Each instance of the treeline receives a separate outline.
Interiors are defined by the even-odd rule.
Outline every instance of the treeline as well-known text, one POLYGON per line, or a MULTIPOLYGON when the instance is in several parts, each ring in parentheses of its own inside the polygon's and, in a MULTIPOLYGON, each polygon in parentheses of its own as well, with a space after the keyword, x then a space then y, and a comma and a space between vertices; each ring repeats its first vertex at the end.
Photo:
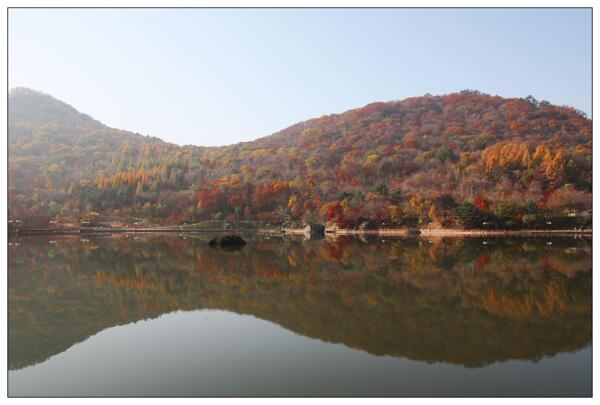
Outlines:
POLYGON ((428 225, 474 227, 487 225, 500 227, 581 226, 589 222, 592 184, 592 140, 591 121, 578 111, 529 98, 506 99, 469 91, 442 96, 424 96, 395 102, 371 104, 355 110, 303 122, 263 139, 224 147, 180 147, 152 138, 108 128, 52 97, 26 89, 14 89, 9 96, 9 218, 43 226, 52 220, 75 223, 95 215, 123 220, 142 218, 148 223, 173 224, 217 219, 232 222, 243 220, 274 223, 335 222, 344 227, 393 225, 398 226, 428 225))

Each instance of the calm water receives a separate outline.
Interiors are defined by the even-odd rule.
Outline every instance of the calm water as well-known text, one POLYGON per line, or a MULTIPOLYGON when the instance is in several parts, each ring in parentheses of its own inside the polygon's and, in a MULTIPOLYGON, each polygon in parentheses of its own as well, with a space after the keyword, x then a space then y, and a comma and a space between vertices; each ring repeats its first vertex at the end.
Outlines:
POLYGON ((224 251, 207 246, 208 235, 118 235, 84 237, 29 237, 9 238, 9 396, 530 396, 591 396, 592 275, 591 238, 476 238, 363 240, 350 238, 333 240, 271 239, 252 237, 242 250, 224 251))

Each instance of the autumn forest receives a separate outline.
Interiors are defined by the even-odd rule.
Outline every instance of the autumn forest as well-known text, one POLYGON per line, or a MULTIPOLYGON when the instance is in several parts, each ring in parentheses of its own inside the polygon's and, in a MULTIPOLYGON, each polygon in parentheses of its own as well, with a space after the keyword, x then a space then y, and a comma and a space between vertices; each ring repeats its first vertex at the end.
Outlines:
POLYGON ((76 227, 81 224, 158 225, 202 224, 208 221, 248 226, 283 224, 296 227, 306 223, 336 224, 341 227, 403 227, 436 226, 447 228, 482 228, 482 224, 501 229, 591 227, 592 181, 592 122, 581 111, 530 98, 503 98, 469 90, 441 96, 424 95, 399 101, 379 102, 339 114, 328 115, 302 122, 255 141, 220 147, 180 146, 155 138, 108 127, 49 95, 18 87, 9 94, 8 175, 9 225, 19 222, 24 226, 43 227, 53 224, 76 227))

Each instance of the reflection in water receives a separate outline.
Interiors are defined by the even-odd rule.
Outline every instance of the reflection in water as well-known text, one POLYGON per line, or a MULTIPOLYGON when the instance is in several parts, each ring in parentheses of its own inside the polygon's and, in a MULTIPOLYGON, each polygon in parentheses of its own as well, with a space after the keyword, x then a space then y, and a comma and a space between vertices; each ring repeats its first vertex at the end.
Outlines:
POLYGON ((113 235, 83 238, 71 237, 33 237, 9 239, 9 369, 15 370, 44 361, 107 328, 157 316, 177 310, 218 309, 256 316, 303 336, 344 345, 370 354, 404 358, 429 363, 447 363, 476 368, 513 359, 536 361, 559 353, 578 351, 591 344, 592 323, 591 240, 579 238, 499 238, 397 239, 362 241, 346 237, 335 240, 267 240, 251 236, 247 247, 236 252, 211 249, 202 237, 151 235, 113 235))

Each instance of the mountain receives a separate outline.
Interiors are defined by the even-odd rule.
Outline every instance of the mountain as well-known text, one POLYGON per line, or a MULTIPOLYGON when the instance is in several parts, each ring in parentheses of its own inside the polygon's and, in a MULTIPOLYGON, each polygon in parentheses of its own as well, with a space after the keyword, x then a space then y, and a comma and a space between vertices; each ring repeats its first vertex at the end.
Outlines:
POLYGON ((382 223, 405 227, 430 222, 444 226, 478 227, 484 221, 503 227, 538 227, 552 221, 553 226, 569 226, 590 220, 565 214, 569 210, 583 211, 591 208, 592 186, 592 122, 580 111, 531 98, 505 98, 469 91, 439 96, 425 96, 384 103, 375 103, 342 113, 305 121, 255 141, 220 147, 179 146, 150 137, 110 128, 51 96, 19 87, 9 93, 9 219, 23 219, 27 225, 46 225, 51 220, 75 223, 84 218, 121 223, 143 222, 164 224, 200 222, 206 220, 251 221, 276 223, 333 222, 349 227, 364 223, 373 226, 382 223))

